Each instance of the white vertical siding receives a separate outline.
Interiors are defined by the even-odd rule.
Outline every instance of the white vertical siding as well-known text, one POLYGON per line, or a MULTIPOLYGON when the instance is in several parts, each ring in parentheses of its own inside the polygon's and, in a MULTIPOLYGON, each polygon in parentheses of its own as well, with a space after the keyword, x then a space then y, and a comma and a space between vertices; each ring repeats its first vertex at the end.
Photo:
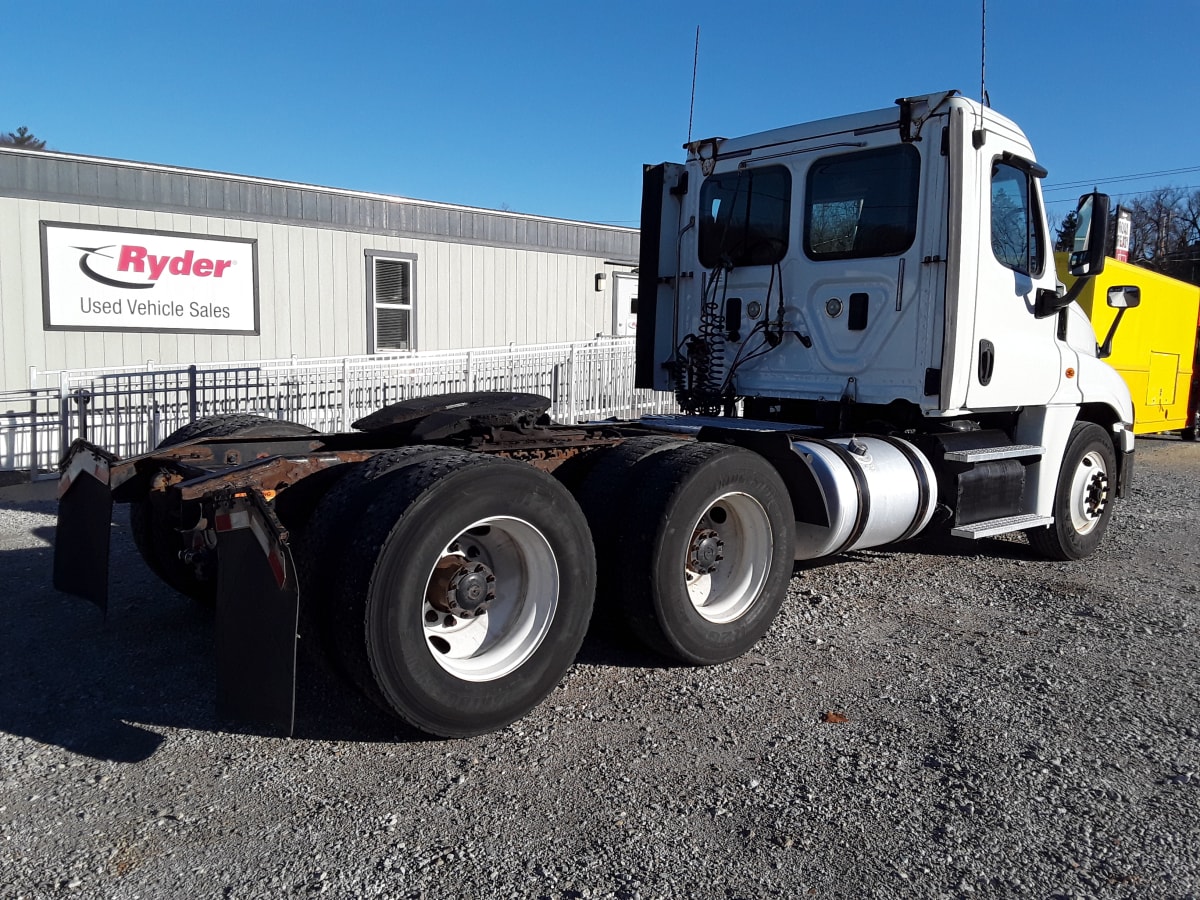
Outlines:
MULTIPOLYGON (((30 365, 45 370, 76 367, 135 366, 150 360, 162 363, 359 354, 368 352, 367 252, 415 255, 412 327, 416 350, 452 350, 472 347, 585 340, 610 330, 610 298, 594 290, 594 275, 614 268, 597 257, 569 253, 372 234, 328 228, 40 200, 0 198, 0 388, 25 388, 30 365), (234 335, 43 331, 40 232, 41 221, 73 223, 255 239, 257 243, 260 336, 234 335)), ((551 228, 549 223, 529 222, 528 228, 551 228)))

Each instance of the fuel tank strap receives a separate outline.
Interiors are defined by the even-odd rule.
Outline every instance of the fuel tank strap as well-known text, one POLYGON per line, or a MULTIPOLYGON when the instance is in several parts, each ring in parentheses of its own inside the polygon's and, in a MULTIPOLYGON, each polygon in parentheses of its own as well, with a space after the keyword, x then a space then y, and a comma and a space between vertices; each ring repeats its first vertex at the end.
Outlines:
POLYGON ((830 551, 830 555, 835 555, 844 551, 855 544, 863 534, 870 520, 870 491, 866 475, 849 450, 837 443, 818 438, 805 437, 800 443, 820 446, 837 456, 853 479, 857 498, 855 522, 846 539, 837 548, 830 551))
POLYGON ((926 518, 925 514, 933 500, 933 489, 926 470, 916 449, 906 441, 888 435, 878 434, 873 437, 892 446, 904 456, 911 466, 916 477, 918 492, 918 502, 911 524, 895 542, 899 543, 908 540, 921 530, 926 518))

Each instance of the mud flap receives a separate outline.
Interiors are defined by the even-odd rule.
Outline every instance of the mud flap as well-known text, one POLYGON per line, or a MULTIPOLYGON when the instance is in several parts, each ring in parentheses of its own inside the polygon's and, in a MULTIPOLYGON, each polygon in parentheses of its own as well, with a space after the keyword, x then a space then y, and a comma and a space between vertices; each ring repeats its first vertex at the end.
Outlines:
POLYGON ((113 501, 109 485, 109 465, 116 458, 86 442, 77 441, 70 449, 61 466, 58 513, 54 547, 53 584, 56 589, 89 600, 107 613, 109 554, 113 501))
POLYGON ((218 504, 214 521, 217 536, 218 576, 216 639, 218 689, 217 706, 221 717, 291 736, 294 725, 299 590, 295 566, 286 542, 287 533, 265 500, 255 491, 218 504))

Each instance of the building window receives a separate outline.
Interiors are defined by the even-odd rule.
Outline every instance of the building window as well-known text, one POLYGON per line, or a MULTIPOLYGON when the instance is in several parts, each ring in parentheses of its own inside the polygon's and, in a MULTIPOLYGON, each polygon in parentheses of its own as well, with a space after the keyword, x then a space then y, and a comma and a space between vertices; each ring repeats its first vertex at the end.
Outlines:
POLYGON ((1020 273, 1035 277, 1042 274, 1044 254, 1042 238, 1038 225, 1040 213, 1036 206, 1036 194, 1032 188, 1032 175, 1021 168, 998 162, 993 165, 991 185, 991 228, 993 253, 1001 264, 1020 273))
POLYGON ((814 260, 840 260, 900 255, 911 247, 916 235, 920 172, 920 154, 913 146, 904 144, 827 157, 813 162, 807 176, 804 248, 807 256, 814 260))
POLYGON ((371 300, 371 352, 415 350, 412 323, 413 302, 412 285, 413 259, 368 255, 369 289, 371 300))

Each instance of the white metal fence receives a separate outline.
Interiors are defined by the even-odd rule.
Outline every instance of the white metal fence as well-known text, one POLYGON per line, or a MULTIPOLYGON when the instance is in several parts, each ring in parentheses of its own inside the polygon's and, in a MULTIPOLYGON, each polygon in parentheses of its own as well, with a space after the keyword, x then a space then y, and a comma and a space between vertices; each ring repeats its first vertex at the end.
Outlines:
POLYGON ((633 387, 634 341, 626 338, 598 338, 590 342, 487 348, 463 351, 309 359, 270 360, 176 366, 147 364, 135 369, 80 369, 33 373, 30 391, 0 393, 0 470, 51 471, 72 439, 82 436, 124 457, 151 449, 166 435, 195 418, 239 412, 251 412, 299 422, 323 431, 349 431, 352 422, 385 405, 418 396, 465 391, 500 390, 543 394, 551 399, 551 418, 562 423, 676 411, 671 395, 633 387))

